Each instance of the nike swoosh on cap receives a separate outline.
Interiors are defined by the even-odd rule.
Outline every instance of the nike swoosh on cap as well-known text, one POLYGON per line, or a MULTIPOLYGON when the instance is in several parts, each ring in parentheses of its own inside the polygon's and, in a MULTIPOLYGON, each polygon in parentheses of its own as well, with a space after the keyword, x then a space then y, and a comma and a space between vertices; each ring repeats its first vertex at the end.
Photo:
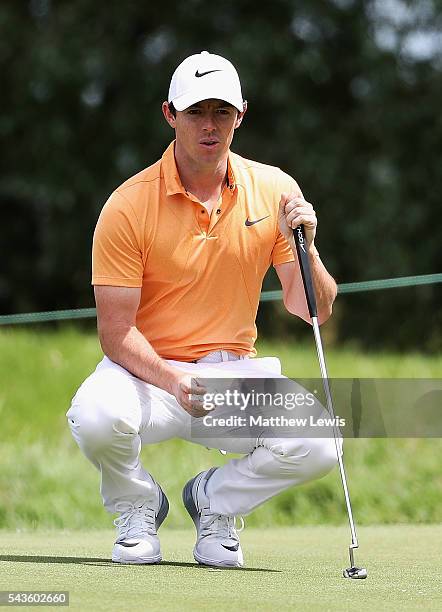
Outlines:
POLYGON ((206 75, 214 72, 221 71, 220 69, 213 69, 215 70, 211 70, 203 72, 200 73, 198 69, 195 73, 195 77, 200 78, 198 77, 202 77, 206 75))
POLYGON ((268 215, 264 217, 257 220, 251 221, 247 218, 245 222, 246 227, 247 226, 251 226, 269 217, 271 215, 268 215))

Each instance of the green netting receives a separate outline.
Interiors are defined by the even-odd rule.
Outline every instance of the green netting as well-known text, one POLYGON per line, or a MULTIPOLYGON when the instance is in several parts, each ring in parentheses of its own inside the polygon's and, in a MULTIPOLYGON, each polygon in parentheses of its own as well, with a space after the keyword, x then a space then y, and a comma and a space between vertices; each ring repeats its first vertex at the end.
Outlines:
MULTIPOLYGON (((367 281, 360 282, 346 283, 338 285, 338 290, 339 294, 351 293, 405 287, 442 283, 442 273, 437 274, 433 274, 367 281)), ((91 318, 96 316, 96 308, 86 308, 84 309, 77 309, 40 312, 6 315, 0 315, 0 325, 5 325, 24 324, 42 322, 91 318)), ((261 302, 275 301, 282 299, 282 290, 266 291, 261 294, 261 302)))

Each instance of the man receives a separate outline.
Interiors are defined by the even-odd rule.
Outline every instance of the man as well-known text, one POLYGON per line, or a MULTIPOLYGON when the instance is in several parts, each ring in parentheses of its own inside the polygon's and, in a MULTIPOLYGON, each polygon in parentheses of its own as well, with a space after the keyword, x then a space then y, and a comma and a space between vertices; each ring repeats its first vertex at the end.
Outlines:
POLYGON ((156 563, 162 559, 157 531, 168 512, 167 496, 139 461, 141 446, 175 437, 246 455, 197 475, 184 486, 183 501, 198 530, 193 556, 199 563, 223 567, 243 565, 243 558, 234 516, 247 513, 284 489, 325 475, 336 463, 334 439, 301 437, 274 438, 264 429, 258 437, 250 438, 195 439, 191 428, 206 413, 201 402, 206 387, 191 379, 207 377, 282 377, 277 358, 255 358, 255 320, 263 278, 272 263, 281 281, 285 306, 290 313, 309 320, 291 229, 304 224, 321 323, 330 316, 337 286, 322 264, 314 243, 317 221, 313 206, 305 201, 296 182, 279 169, 241 158, 229 150, 235 130, 240 126, 247 109, 236 70, 228 60, 205 51, 184 59, 172 76, 168 99, 162 107, 165 119, 175 131, 175 139, 158 162, 126 181, 112 194, 99 216, 93 242, 93 278, 100 340, 105 357, 79 389, 67 415, 73 436, 85 454, 101 472, 101 492, 106 510, 121 514, 115 521, 119 533, 112 554, 113 561, 123 563, 156 563))

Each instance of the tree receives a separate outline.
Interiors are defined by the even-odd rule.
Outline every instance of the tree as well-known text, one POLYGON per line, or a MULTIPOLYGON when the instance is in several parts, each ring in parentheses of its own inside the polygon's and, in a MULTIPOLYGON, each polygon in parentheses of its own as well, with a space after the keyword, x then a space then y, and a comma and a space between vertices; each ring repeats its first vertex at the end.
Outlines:
MULTIPOLYGON (((388 2, 353 0, 306 1, 278 0, 258 6, 249 0, 229 0, 214 4, 197 0, 161 6, 134 1, 125 4, 32 0, 29 4, 3 3, 0 12, 4 34, 0 43, 0 59, 5 82, 1 99, 2 170, 0 188, 3 229, 1 240, 0 308, 2 313, 93 306, 90 284, 90 250, 93 228, 102 205, 114 188, 129 176, 157 159, 173 135, 161 118, 160 104, 166 96, 172 69, 188 54, 205 49, 230 57, 238 67, 249 106, 244 127, 239 130, 233 148, 245 156, 283 167, 298 180, 306 197, 314 204, 319 217, 318 248, 331 273, 341 282, 436 272, 440 269, 439 195, 442 191, 441 154, 442 119, 439 111, 442 76, 437 44, 442 2, 388 2)), ((441 342, 436 286, 337 299, 335 326, 338 340, 356 339, 368 346, 389 345, 438 349, 441 342)), ((279 305, 270 303, 261 309, 260 324, 267 331, 279 305)), ((287 316, 281 319, 282 332, 300 333, 300 325, 287 316)), ((273 288, 274 276, 270 274, 265 285, 273 288)))

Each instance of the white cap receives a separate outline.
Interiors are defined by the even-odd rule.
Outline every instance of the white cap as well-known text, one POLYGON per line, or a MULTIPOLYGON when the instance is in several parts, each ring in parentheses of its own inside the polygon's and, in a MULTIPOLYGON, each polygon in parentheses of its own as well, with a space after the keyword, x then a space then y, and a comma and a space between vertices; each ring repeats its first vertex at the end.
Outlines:
POLYGON ((237 71, 231 62, 220 56, 211 54, 205 50, 200 53, 187 57, 176 69, 171 80, 168 97, 168 103, 172 102, 176 110, 181 111, 198 102, 208 99, 219 99, 231 104, 241 112, 243 111, 243 100, 240 81, 237 71))

